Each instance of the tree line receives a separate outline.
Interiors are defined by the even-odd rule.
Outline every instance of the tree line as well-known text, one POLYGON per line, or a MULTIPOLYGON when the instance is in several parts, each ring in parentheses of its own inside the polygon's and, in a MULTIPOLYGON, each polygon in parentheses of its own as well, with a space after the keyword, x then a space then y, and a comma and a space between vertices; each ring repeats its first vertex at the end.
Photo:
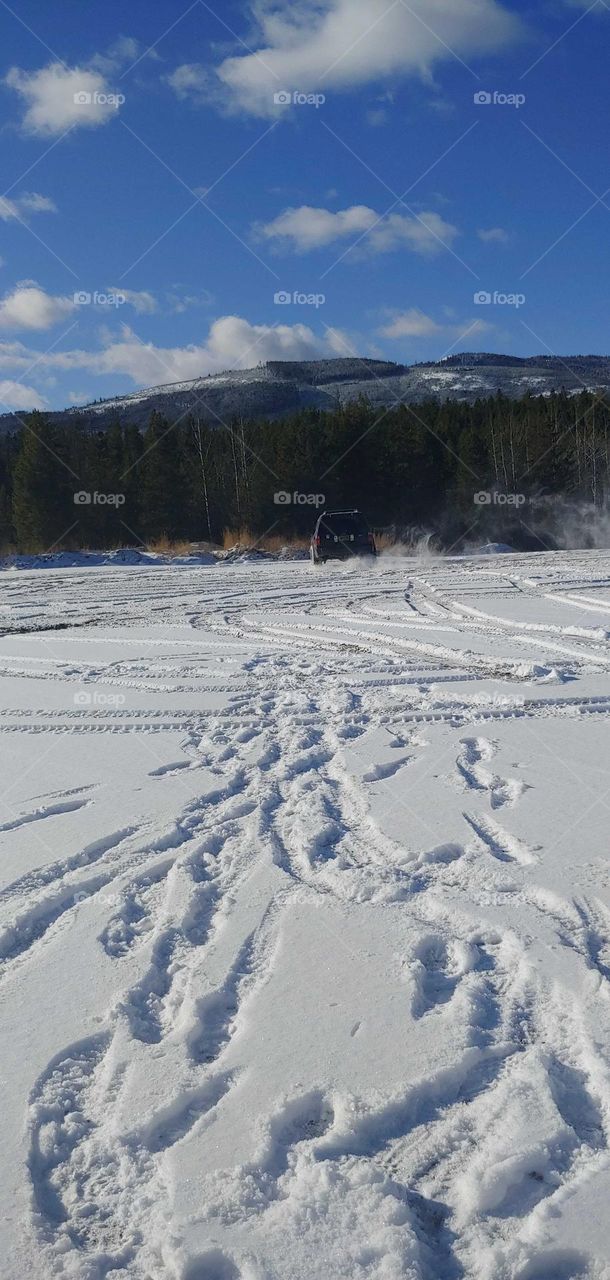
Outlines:
POLYGON ((555 498, 605 509, 610 473, 610 403, 593 392, 526 397, 516 402, 499 395, 472 403, 430 400, 416 406, 374 407, 364 398, 331 411, 305 410, 276 421, 235 420, 223 426, 192 416, 174 424, 155 412, 145 431, 118 422, 103 432, 95 429, 94 419, 66 427, 36 412, 23 419, 21 429, 0 439, 0 547, 4 552, 147 545, 161 539, 220 542, 226 530, 247 528, 258 536, 270 531, 287 537, 310 534, 321 496, 327 508, 360 508, 376 529, 425 530, 435 533, 441 545, 460 545, 474 524, 480 536, 536 537, 555 498))

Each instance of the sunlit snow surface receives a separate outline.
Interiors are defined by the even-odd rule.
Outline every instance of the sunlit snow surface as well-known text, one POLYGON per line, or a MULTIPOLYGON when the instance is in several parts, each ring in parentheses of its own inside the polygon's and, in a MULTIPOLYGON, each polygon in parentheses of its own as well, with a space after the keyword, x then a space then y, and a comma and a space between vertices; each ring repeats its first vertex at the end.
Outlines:
POLYGON ((610 1277, 610 871, 610 552, 419 561, 382 557, 376 565, 314 568, 302 563, 56 569, 0 573, 1 787, 0 1008, 2 1030, 2 1280, 336 1280, 566 1280, 610 1277))

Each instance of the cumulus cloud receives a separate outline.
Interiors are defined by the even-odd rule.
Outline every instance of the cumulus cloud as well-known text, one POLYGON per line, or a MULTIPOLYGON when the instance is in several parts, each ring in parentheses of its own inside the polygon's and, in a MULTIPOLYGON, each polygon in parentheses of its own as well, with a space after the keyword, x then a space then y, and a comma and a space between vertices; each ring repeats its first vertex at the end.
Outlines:
POLYGON ((93 67, 69 67, 59 62, 52 62, 39 70, 28 72, 16 67, 10 68, 4 82, 20 96, 25 107, 22 126, 27 133, 45 136, 59 135, 71 127, 97 127, 104 124, 117 113, 116 99, 103 73, 93 67))
MULTIPOLYGON (((257 0, 251 7, 261 35, 256 52, 226 58, 216 70, 218 81, 230 103, 260 115, 272 115, 276 109, 272 96, 279 90, 345 90, 367 83, 413 74, 428 77, 435 62, 456 56, 462 59, 498 49, 520 34, 520 22, 495 0, 410 0, 409 6, 399 3, 390 6, 387 0, 257 0)), ((202 93, 202 83, 194 76, 190 86, 185 68, 180 68, 182 93, 202 93)))
POLYGON ((121 341, 113 343, 89 363, 90 357, 82 367, 89 367, 93 373, 125 373, 137 384, 187 380, 229 368, 247 368, 269 359, 299 360, 319 357, 335 350, 332 336, 322 340, 305 324, 271 326, 253 325, 238 316, 225 316, 213 322, 205 343, 179 348, 158 348, 151 344, 144 345, 126 329, 121 341))
POLYGON ((12 329, 45 330, 64 319, 74 308, 73 299, 50 295, 36 285, 28 282, 17 286, 17 288, 0 300, 0 327, 12 329))
POLYGON ((510 238, 509 233, 504 229, 500 227, 485 229, 479 229, 477 232, 478 238, 484 243, 507 243, 510 238))
POLYGON ((0 220, 7 221, 14 219, 22 219, 31 214, 47 212, 57 212, 57 207, 52 199, 37 193, 23 193, 14 199, 6 196, 0 196, 0 220))
POLYGON ((9 409, 22 410, 45 409, 47 402, 36 391, 15 381, 7 380, 0 380, 0 405, 3 411, 9 409))
POLYGON ((380 336, 391 339, 400 339, 404 337, 421 337, 434 335, 442 332, 442 327, 430 317, 415 307, 394 315, 390 322, 379 330, 380 336))
POLYGON ((414 216, 392 213, 380 217, 373 209, 362 205, 335 212, 322 208, 307 206, 287 209, 271 222, 255 228, 256 234, 263 239, 303 253, 346 239, 356 240, 362 236, 362 248, 371 253, 383 253, 405 247, 420 255, 431 255, 451 246, 459 231, 435 212, 428 211, 414 216))
POLYGON ((254 325, 239 316, 227 316, 216 319, 203 343, 173 348, 164 348, 143 342, 125 326, 118 340, 108 342, 101 351, 72 350, 37 353, 18 343, 0 343, 0 368, 17 370, 36 360, 39 369, 60 371, 83 370, 95 375, 126 375, 138 387, 193 379, 231 368, 250 368, 262 361, 276 359, 295 360, 345 354, 347 339, 340 331, 328 330, 322 338, 306 325, 254 325))

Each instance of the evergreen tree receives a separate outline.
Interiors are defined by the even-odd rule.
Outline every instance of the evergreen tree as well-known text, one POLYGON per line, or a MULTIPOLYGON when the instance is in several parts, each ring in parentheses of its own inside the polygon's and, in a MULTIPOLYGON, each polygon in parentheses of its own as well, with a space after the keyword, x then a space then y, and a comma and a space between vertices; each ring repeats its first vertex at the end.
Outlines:
POLYGON ((0 552, 11 550, 15 544, 15 534, 12 517, 12 505, 9 495, 5 486, 0 486, 0 552))
POLYGON ((585 390, 576 397, 562 393, 513 401, 500 394, 473 404, 451 401, 380 407, 364 399, 324 411, 308 407, 288 417, 269 421, 237 419, 227 425, 201 418, 172 424, 156 413, 143 436, 136 426, 116 423, 101 432, 94 417, 60 429, 34 413, 21 431, 0 438, 0 542, 25 550, 64 545, 98 547, 158 539, 222 539, 224 531, 248 527, 256 537, 273 527, 282 535, 310 533, 316 512, 312 504, 275 503, 277 491, 324 494, 328 509, 359 507, 376 527, 401 530, 416 526, 437 530, 445 545, 454 545, 474 526, 478 537, 515 542, 543 515, 553 495, 565 495, 599 508, 606 504, 610 474, 610 406, 605 398, 585 390), (478 491, 492 490, 533 496, 536 502, 524 512, 521 532, 515 524, 515 509, 494 504, 480 511, 474 499, 478 491), (124 497, 119 506, 107 501, 74 504, 74 494, 79 492, 124 497))
POLYGON ((63 543, 70 535, 72 526, 79 523, 79 510, 73 496, 80 491, 80 479, 61 455, 61 434, 46 422, 43 416, 36 412, 26 418, 14 469, 12 513, 17 543, 21 550, 45 550, 63 543))
POLYGON ((158 413, 154 413, 143 439, 143 453, 137 465, 139 485, 139 530, 144 541, 151 541, 157 538, 176 539, 185 536, 185 484, 181 454, 179 429, 158 413))

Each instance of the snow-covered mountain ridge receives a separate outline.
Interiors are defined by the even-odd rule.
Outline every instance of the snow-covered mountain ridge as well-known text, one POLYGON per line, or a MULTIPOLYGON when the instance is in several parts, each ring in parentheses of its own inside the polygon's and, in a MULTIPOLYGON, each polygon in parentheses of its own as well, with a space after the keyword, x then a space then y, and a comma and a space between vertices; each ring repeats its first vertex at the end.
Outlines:
MULTIPOLYGON (((153 411, 163 413, 170 421, 192 412, 209 422, 226 421, 242 415, 252 418, 282 417, 305 407, 330 409, 364 395, 374 404, 417 403, 430 398, 472 401, 501 393, 516 399, 528 393, 540 395, 563 389, 573 394, 584 390, 610 390, 610 356, 536 356, 523 358, 491 353, 461 353, 443 360, 411 366, 357 357, 314 361, 273 361, 251 369, 227 371, 194 380, 150 387, 80 407, 51 412, 48 416, 58 422, 106 427, 116 420, 144 427, 153 411)), ((0 432, 18 428, 18 414, 0 415, 0 432)))

